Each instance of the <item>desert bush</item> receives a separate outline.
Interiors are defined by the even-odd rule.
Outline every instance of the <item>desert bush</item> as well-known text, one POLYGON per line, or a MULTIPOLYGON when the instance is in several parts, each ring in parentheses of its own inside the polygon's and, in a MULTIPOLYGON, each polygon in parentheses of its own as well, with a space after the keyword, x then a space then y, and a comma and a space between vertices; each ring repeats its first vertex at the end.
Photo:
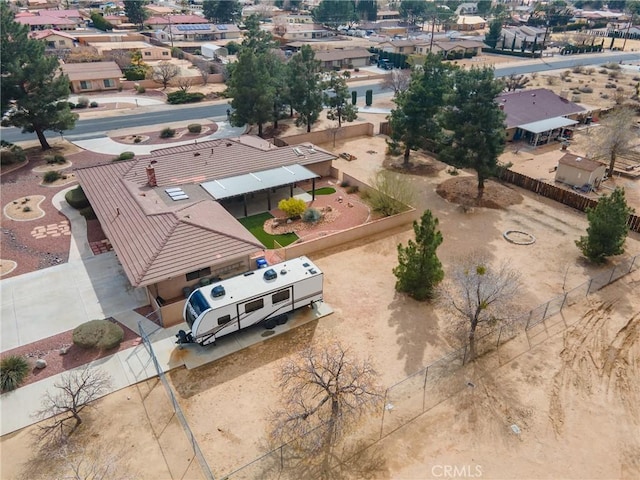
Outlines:
POLYGON ((411 186, 404 177, 393 173, 380 170, 370 179, 370 184, 373 188, 369 191, 368 200, 374 210, 381 213, 386 216, 394 215, 402 212, 406 210, 408 205, 412 204, 415 193, 411 186))
POLYGON ((347 193, 349 194, 358 193, 359 189, 360 188, 356 185, 352 185, 354 186, 349 186, 346 190, 347 193))
POLYGON ((605 88, 608 89, 615 89, 616 87, 616 85, 612 83, 607 83, 606 85, 605 83, 605 88))
POLYGON ((44 157, 45 160, 47 164, 62 164, 66 163, 66 159, 63 155, 57 154, 53 155, 48 155, 44 157))
POLYGON ((90 102, 88 98, 83 96, 84 97, 79 97, 77 102, 77 106, 81 108, 86 108, 89 104, 90 102))
POLYGON ((396 156, 401 154, 402 152, 402 148, 399 142, 398 142, 394 140, 388 140, 386 141, 387 145, 387 154, 389 155, 396 156))
POLYGON ((350 185, 349 182, 347 180, 343 180, 340 184, 341 187, 344 188, 350 187, 348 186, 350 185))
POLYGON ((93 101, 89 104, 90 108, 97 108, 99 106, 98 102, 94 101, 93 101))
POLYGON ((565 81, 570 77, 571 73, 571 71, 569 70, 565 70, 559 74, 561 79, 565 81))
POLYGON ((583 86, 579 88, 579 91, 582 93, 593 93, 593 88, 589 86, 583 86))
POLYGON ((584 73, 587 75, 593 75, 595 73, 596 69, 592 67, 584 69, 584 73))
POLYGON ((176 130, 169 127, 167 127, 160 131, 160 138, 171 138, 175 136, 176 132, 176 130))
POLYGON ((134 139, 134 143, 137 144, 141 142, 142 140, 142 138, 138 136, 137 135, 134 139))
POLYGON ((32 211, 31 207, 27 206, 24 206, 26 207, 23 207, 22 211, 26 213, 32 211))
POLYGON ((575 65, 571 70, 571 72, 578 74, 580 74, 584 73, 584 66, 580 65, 575 65))
POLYGON ((43 176, 43 182, 46 183, 52 183, 61 178, 62 176, 59 171, 55 171, 51 170, 53 171, 47 171, 43 176))
POLYGON ((146 92, 146 88, 143 86, 138 85, 136 88, 136 92, 139 94, 142 94, 146 92))
POLYGON ((130 151, 126 151, 121 153, 118 157, 116 157, 112 160, 113 162, 120 161, 124 161, 132 159, 135 157, 135 153, 130 151))
POLYGON ((73 330, 73 342, 76 346, 87 349, 94 348, 102 350, 108 350, 116 347, 121 343, 124 338, 124 331, 120 326, 108 320, 105 319, 101 320, 91 320, 80 325, 73 330))
POLYGON ((197 124, 189 124, 187 127, 188 131, 191 133, 198 134, 196 133, 201 133, 202 129, 202 126, 203 125, 195 123, 197 124))
POLYGON ((546 79, 547 85, 553 86, 557 84, 559 80, 557 77, 551 76, 547 76, 546 79))
POLYGON ((22 162, 26 160, 26 154, 22 148, 16 145, 6 141, 2 140, 0 154, 0 165, 9 165, 22 162))
POLYGON ((616 71, 612 71, 608 73, 608 78, 611 79, 616 79, 620 77, 620 72, 616 71))
POLYGON ((312 208, 307 208, 302 215, 302 219, 304 222, 311 223, 315 223, 319 221, 321 219, 322 215, 321 215, 320 211, 315 208, 311 207, 312 208))
POLYGON ((167 102, 170 104, 179 104, 200 102, 205 96, 203 93, 197 92, 186 92, 182 90, 177 90, 179 91, 172 92, 167 95, 167 102))
POLYGON ((11 355, 4 358, 0 363, 0 388, 3 393, 14 390, 19 387, 27 376, 30 368, 28 361, 23 356, 11 355))
POLYGON ((602 74, 606 74, 609 72, 605 69, 603 68, 599 70, 598 69, 598 73, 602 74))
POLYGON ((282 199, 278 204, 278 208, 286 214, 290 218, 301 216, 306 209, 306 203, 301 199, 292 197, 288 199, 282 199))
POLYGON ((80 215, 84 217, 87 220, 93 220, 97 219, 97 217, 94 211, 90 205, 79 210, 80 215))
POLYGON ((602 66, 604 69, 615 70, 621 70, 621 68, 619 64, 615 62, 609 62, 607 63, 602 65, 602 66))
POLYGON ((70 206, 75 209, 79 210, 89 206, 89 202, 81 186, 79 186, 74 189, 68 191, 65 195, 65 199, 70 206))

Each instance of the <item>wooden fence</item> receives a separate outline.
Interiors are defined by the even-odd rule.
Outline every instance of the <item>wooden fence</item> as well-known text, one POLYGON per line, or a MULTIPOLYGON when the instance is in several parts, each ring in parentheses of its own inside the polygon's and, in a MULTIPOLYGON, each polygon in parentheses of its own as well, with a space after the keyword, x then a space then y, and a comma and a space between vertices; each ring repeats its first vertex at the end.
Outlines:
MULTIPOLYGON (((576 209, 584 212, 588 208, 595 207, 597 201, 586 197, 572 191, 566 190, 544 182, 510 170, 505 170, 500 177, 501 180, 518 186, 576 209)), ((630 215, 628 222, 630 230, 636 232, 640 232, 640 217, 637 215, 630 215)))

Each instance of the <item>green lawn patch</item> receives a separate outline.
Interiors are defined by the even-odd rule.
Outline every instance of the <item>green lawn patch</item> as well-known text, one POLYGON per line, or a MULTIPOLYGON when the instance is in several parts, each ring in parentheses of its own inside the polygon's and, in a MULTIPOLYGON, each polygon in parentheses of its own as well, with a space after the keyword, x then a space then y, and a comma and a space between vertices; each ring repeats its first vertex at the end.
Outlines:
POLYGON ((275 235, 271 235, 266 233, 263 228, 265 221, 274 217, 268 212, 238 219, 241 224, 251 233, 268 249, 274 248, 274 240, 284 247, 296 241, 299 237, 294 233, 275 235))
MULTIPOLYGON (((315 190, 315 194, 318 195, 328 195, 332 194, 336 192, 335 188, 331 187, 322 187, 315 190)), ((314 190, 311 190, 306 193, 312 194, 314 190)))

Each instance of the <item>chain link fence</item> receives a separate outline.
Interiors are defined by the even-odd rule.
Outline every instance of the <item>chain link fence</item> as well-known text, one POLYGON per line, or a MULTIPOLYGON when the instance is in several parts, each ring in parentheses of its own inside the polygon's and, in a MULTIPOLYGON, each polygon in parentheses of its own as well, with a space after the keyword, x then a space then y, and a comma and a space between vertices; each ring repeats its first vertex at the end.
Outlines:
MULTIPOLYGON (((467 345, 442 357, 436 361, 388 388, 384 394, 383 410, 379 415, 380 421, 379 430, 360 443, 360 448, 364 450, 454 395, 472 384, 465 378, 467 371, 462 367, 470 360, 470 353, 467 345)), ((524 333, 551 317, 560 313, 563 308, 579 303, 587 296, 640 267, 640 255, 597 275, 579 286, 550 300, 507 324, 487 332, 476 338, 476 354, 480 357, 494 351, 517 336, 524 333)), ((262 478, 267 479, 275 478, 282 479, 317 478, 301 470, 302 460, 291 445, 287 444, 270 451, 263 456, 225 476, 222 480, 238 480, 262 478)))

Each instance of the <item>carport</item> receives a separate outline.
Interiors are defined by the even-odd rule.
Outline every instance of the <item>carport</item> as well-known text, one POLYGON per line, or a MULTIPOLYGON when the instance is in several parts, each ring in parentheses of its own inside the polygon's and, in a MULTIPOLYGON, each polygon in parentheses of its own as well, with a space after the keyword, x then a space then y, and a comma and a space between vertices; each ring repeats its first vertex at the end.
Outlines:
POLYGON ((312 179, 312 199, 315 200, 315 180, 320 176, 301 165, 295 164, 252 173, 219 179, 202 183, 201 186, 217 201, 238 197, 243 197, 244 216, 248 216, 247 205, 247 195, 257 192, 266 191, 267 195, 267 210, 271 210, 271 190, 285 186, 290 186, 290 197, 294 196, 293 190, 296 183, 312 179))
POLYGON ((517 128, 529 133, 525 135, 531 145, 536 146, 550 143, 550 141, 558 136, 562 137, 564 134, 565 127, 571 126, 580 122, 564 117, 555 117, 548 119, 542 120, 521 125, 517 128))

